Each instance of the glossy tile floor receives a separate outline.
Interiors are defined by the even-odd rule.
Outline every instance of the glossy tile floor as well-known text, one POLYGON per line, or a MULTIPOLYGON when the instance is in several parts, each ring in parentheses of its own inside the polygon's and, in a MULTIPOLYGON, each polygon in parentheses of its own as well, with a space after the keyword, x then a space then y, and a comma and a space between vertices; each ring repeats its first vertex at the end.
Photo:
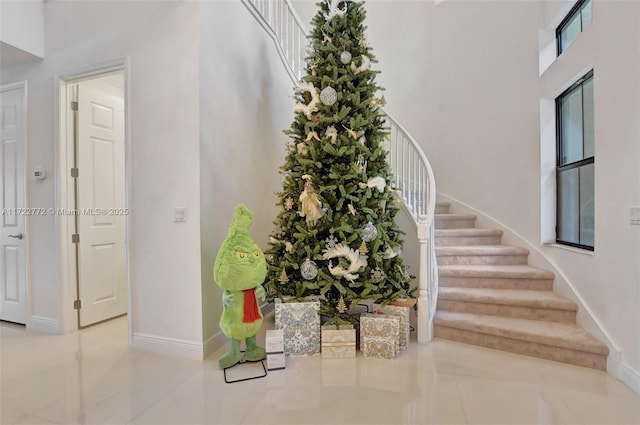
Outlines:
MULTIPOLYGON (((528 424, 640 424, 640 398, 623 384, 603 372, 439 340, 425 346, 414 344, 396 360, 363 358, 360 352, 355 360, 322 360, 319 356, 288 358, 287 370, 271 372, 266 378, 225 385, 222 372, 216 368, 218 352, 202 362, 186 360, 132 350, 127 347, 127 320, 121 318, 73 334, 53 336, 33 334, 16 325, 0 324, 1 348, 1 424, 8 424, 130 424, 528 424)), ((230 380, 257 372, 258 363, 237 366, 230 370, 230 380)), ((267 320, 262 329, 274 327, 267 320)))

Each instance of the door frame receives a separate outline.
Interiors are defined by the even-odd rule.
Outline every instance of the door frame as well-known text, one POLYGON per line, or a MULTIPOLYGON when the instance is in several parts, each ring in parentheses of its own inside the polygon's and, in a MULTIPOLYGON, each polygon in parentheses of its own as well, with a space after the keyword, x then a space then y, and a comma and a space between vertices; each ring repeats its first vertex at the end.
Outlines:
MULTIPOLYGON (((28 112, 27 104, 28 98, 27 94, 28 90, 28 84, 27 80, 17 82, 0 86, 0 92, 9 91, 19 89, 23 89, 22 122, 23 126, 22 131, 24 146, 23 169, 24 170, 23 177, 24 203, 25 208, 29 208, 29 179, 30 175, 28 158, 29 158, 28 121, 27 111, 28 112)), ((26 288, 25 325, 27 329, 31 329, 32 302, 31 304, 31 260, 30 249, 31 247, 30 218, 29 214, 24 214, 26 239, 24 237, 25 249, 25 282, 26 288)))
MULTIPOLYGON (((55 103, 58 144, 55 175, 56 179, 56 205, 57 211, 74 209, 73 181, 69 171, 73 162, 73 117, 69 113, 68 85, 116 71, 122 71, 124 75, 124 102, 125 184, 125 200, 128 208, 131 204, 131 172, 130 101, 130 74, 129 59, 125 58, 120 60, 89 66, 57 74, 54 78, 55 90, 55 103)), ((63 333, 78 331, 77 311, 73 305, 77 295, 76 262, 75 247, 71 240, 73 217, 56 214, 57 265, 61 292, 60 307, 63 333)), ((128 341, 132 345, 132 314, 131 287, 132 265, 130 258, 132 238, 132 223, 128 214, 125 218, 126 246, 125 248, 127 299, 128 341)))

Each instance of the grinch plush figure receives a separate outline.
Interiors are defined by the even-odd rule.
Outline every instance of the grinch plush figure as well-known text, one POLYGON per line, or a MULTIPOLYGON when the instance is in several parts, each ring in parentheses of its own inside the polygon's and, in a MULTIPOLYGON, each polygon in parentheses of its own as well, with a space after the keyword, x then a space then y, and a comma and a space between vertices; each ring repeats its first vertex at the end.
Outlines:
POLYGON ((263 253, 250 236, 249 232, 253 219, 252 213, 244 205, 240 204, 235 208, 233 218, 226 237, 219 249, 214 266, 214 278, 217 284, 223 289, 223 311, 220 321, 220 326, 225 335, 232 339, 230 350, 219 359, 219 368, 226 368, 231 367, 242 360, 242 355, 240 347, 241 341, 245 339, 246 347, 244 358, 248 361, 258 361, 265 358, 265 349, 256 345, 256 336, 262 324, 263 317, 255 297, 265 300, 265 291, 262 284, 266 276, 266 261, 263 253))

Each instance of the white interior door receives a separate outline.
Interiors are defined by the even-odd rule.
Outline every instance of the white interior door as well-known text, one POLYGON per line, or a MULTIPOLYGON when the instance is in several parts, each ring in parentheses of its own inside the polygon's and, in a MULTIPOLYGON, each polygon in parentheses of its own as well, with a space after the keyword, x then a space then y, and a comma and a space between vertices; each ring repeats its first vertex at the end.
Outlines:
POLYGON ((78 252, 80 312, 80 326, 85 326, 123 314, 127 312, 126 265, 126 220, 124 153, 124 100, 120 98, 95 89, 86 83, 80 82, 78 92, 77 150, 78 166, 78 225, 79 241, 78 252))
POLYGON ((0 93, 1 112, 0 117, 1 140, 0 155, 0 184, 2 188, 0 226, 0 320, 26 324, 27 300, 26 233, 26 217, 28 213, 26 209, 25 176, 25 150, 24 87, 7 90, 2 89, 0 93))

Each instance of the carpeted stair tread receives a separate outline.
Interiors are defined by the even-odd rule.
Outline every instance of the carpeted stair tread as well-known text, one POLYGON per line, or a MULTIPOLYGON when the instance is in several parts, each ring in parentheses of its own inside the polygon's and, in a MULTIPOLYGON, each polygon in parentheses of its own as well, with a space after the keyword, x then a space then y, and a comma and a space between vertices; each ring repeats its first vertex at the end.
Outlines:
POLYGON ((474 255, 481 256, 516 255, 529 255, 529 250, 525 248, 505 245, 480 245, 476 246, 470 245, 468 246, 444 246, 435 248, 436 256, 465 256, 474 255))
POLYGON ((609 352, 608 347, 575 324, 541 321, 524 319, 506 318, 494 316, 438 311, 435 316, 434 325, 439 326, 465 330, 482 334, 547 345, 553 347, 557 347, 586 352, 606 356, 609 352))
POLYGON ((559 294, 549 291, 524 290, 520 289, 499 289, 473 288, 439 287, 438 300, 462 301, 466 302, 526 307, 552 309, 556 310, 577 311, 577 305, 572 301, 559 294))
POLYGON ((436 221, 437 220, 447 221, 452 220, 474 220, 477 218, 476 215, 470 214, 458 214, 446 213, 444 214, 435 214, 436 221))
POLYGON ((485 277, 502 278, 523 279, 527 278, 534 279, 555 279, 555 274, 550 271, 527 265, 443 265, 438 267, 439 276, 466 277, 485 277))
POLYGON ((503 231, 498 229, 467 228, 466 228, 456 228, 452 229, 434 229, 434 237, 462 237, 485 236, 502 236, 503 231))

